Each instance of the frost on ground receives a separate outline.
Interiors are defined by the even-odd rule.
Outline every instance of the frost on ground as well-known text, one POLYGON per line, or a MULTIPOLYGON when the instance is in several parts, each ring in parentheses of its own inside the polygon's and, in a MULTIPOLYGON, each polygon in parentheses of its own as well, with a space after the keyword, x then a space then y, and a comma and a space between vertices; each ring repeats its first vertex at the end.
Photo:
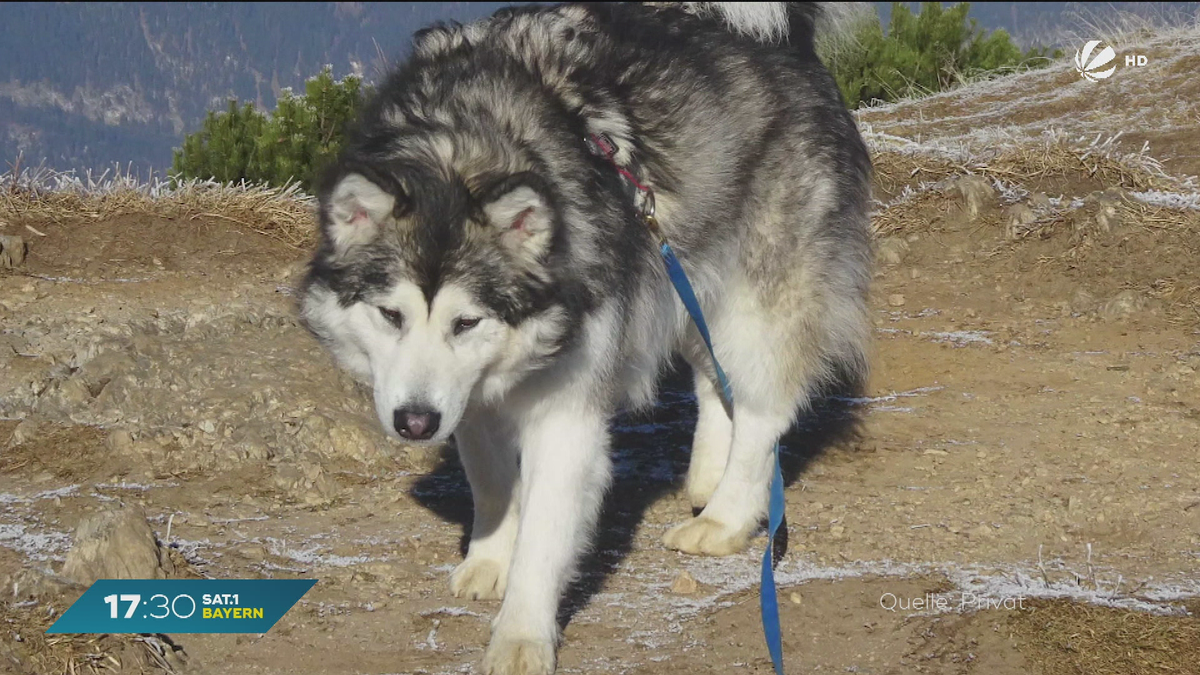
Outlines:
POLYGON ((61 560, 70 544, 70 537, 68 533, 49 531, 40 531, 27 525, 10 523, 0 523, 0 546, 12 549, 29 559, 35 561, 61 560))

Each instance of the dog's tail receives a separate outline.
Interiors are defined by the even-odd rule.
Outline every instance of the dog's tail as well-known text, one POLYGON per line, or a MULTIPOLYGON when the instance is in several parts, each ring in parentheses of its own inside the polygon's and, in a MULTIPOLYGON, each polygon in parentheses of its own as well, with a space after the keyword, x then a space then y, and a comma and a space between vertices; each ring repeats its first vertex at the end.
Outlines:
POLYGON ((691 2, 683 4, 695 15, 722 19, 730 30, 766 43, 785 41, 793 48, 804 51, 814 51, 816 41, 838 41, 847 37, 864 14, 873 10, 868 3, 818 2, 786 3, 766 2, 691 2))

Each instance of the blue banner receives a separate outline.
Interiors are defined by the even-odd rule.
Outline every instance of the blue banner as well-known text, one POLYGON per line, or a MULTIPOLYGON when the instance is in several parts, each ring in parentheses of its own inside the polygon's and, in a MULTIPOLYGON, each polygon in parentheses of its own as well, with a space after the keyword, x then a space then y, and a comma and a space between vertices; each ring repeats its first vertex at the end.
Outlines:
POLYGON ((52 633, 265 633, 316 583, 316 579, 103 579, 95 582, 46 632, 52 633))

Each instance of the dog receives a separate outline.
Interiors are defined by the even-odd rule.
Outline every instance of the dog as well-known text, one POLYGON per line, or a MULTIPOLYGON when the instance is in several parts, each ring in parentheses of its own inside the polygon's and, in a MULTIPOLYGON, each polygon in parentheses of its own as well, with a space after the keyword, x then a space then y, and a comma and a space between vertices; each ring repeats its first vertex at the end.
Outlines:
POLYGON ((814 47, 824 8, 804 3, 613 3, 510 8, 470 25, 437 25, 416 34, 411 55, 375 92, 319 187, 320 242, 299 292, 302 321, 342 366, 371 387, 379 420, 387 434, 411 444, 441 444, 453 437, 474 498, 474 519, 467 556, 449 577, 455 597, 501 599, 483 669, 493 675, 545 675, 555 669, 559 603, 594 528, 610 478, 610 421, 618 411, 652 406, 659 376, 678 354, 693 368, 698 415, 685 491, 698 514, 666 532, 664 544, 684 553, 721 556, 744 550, 766 514, 775 443, 826 384, 865 379, 871 328, 866 300, 871 276, 869 156, 851 115, 814 47), (695 288, 737 405, 726 408, 710 356, 664 271, 659 234, 671 243, 695 288))

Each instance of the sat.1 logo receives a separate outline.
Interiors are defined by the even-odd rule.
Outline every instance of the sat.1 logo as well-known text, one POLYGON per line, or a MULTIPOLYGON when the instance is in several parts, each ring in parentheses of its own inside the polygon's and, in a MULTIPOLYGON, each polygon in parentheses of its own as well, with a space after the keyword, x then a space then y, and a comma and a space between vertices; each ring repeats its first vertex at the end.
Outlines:
MULTIPOLYGON (((1105 45, 1102 49, 1096 50, 1102 45, 1100 40, 1089 40, 1075 55, 1074 63, 1077 70, 1083 78, 1091 82, 1096 82, 1110 77, 1114 74, 1117 65, 1115 62, 1117 55, 1113 47, 1105 45)), ((1146 55, 1136 54, 1127 54, 1124 58, 1126 66, 1145 66, 1148 62, 1146 55)))

